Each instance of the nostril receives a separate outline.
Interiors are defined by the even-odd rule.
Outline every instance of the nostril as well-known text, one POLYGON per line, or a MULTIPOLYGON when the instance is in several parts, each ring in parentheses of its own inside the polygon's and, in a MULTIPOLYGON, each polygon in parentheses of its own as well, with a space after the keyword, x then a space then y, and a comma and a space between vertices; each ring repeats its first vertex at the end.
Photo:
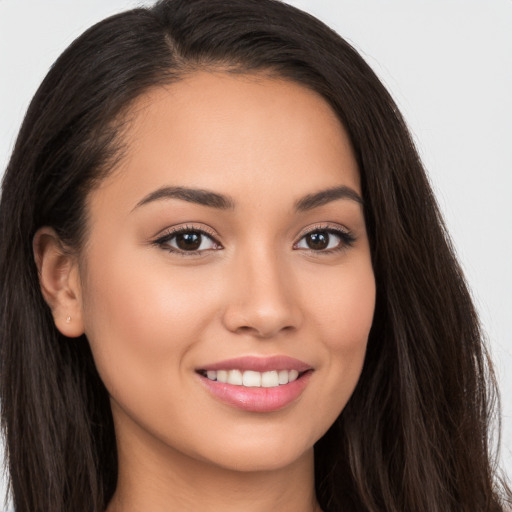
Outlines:
POLYGON ((261 338, 269 338, 279 334, 289 333, 299 327, 302 321, 302 311, 296 300, 289 296, 274 295, 269 297, 261 294, 256 290, 252 292, 248 289, 242 292, 237 290, 237 294, 243 293, 244 297, 231 297, 233 300, 222 313, 222 321, 225 327, 231 332, 243 335, 249 335, 261 338))
POLYGON ((279 325, 275 325, 273 326, 268 324, 264 326, 260 325, 257 327, 245 326, 241 326, 237 328, 235 332, 242 335, 249 335, 264 339, 274 337, 280 333, 287 332, 294 330, 296 327, 289 325, 282 327, 279 325))

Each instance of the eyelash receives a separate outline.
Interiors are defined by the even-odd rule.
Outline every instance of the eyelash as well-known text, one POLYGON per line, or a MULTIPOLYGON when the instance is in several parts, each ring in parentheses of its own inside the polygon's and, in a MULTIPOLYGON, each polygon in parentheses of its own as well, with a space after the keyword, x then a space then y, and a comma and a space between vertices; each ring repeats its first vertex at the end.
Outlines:
POLYGON ((306 236, 318 233, 325 233, 339 237, 340 241, 337 246, 329 249, 319 250, 309 249, 310 252, 316 256, 336 253, 347 249, 353 246, 357 238, 348 229, 336 228, 330 225, 316 225, 306 230, 300 237, 298 242, 294 244, 294 249, 306 236))
MULTIPOLYGON (((222 245, 216 240, 215 235, 201 228, 190 226, 169 229, 165 234, 153 241, 153 244, 172 253, 184 256, 199 256, 206 252, 223 249, 222 245), (181 234, 186 234, 194 233, 208 238, 215 244, 215 248, 198 250, 184 250, 170 246, 169 243, 174 239, 181 234)), ((319 225, 309 229, 300 236, 299 241, 294 244, 293 249, 300 250, 297 246, 306 236, 318 233, 325 233, 339 237, 340 242, 336 247, 322 250, 304 249, 316 255, 324 254, 332 254, 350 248, 357 239, 350 231, 326 225, 319 225)))
POLYGON ((169 229, 164 235, 156 239, 153 244, 172 253, 184 256, 198 256, 203 254, 205 251, 218 250, 223 248, 221 244, 216 240, 215 235, 201 228, 190 226, 182 226, 184 227, 173 228, 169 229), (188 251, 170 246, 169 243, 178 236, 182 234, 195 233, 208 238, 217 246, 213 249, 193 250, 188 251))

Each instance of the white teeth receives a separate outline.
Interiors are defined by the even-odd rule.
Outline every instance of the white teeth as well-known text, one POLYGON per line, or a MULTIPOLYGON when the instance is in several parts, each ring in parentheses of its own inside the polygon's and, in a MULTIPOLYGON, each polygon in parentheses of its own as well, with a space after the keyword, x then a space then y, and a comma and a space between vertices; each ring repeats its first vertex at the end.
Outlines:
POLYGON ((241 370, 233 369, 231 370, 209 370, 205 372, 208 379, 233 385, 240 385, 246 387, 262 387, 269 388, 287 384, 298 379, 299 373, 297 370, 275 370, 263 372, 259 372, 247 370, 242 372, 241 370))
POLYGON ((289 381, 289 372, 286 370, 280 370, 278 373, 278 380, 280 385, 287 384, 289 381))
POLYGON ((261 387, 261 377, 262 377, 261 373, 253 371, 245 371, 243 374, 243 386, 248 387, 261 387))
POLYGON ((228 377, 227 381, 229 384, 236 385, 242 385, 243 383, 243 379, 242 372, 239 370, 230 370, 228 373, 228 377))
POLYGON ((275 387, 279 385, 279 382, 278 375, 277 371, 269 371, 261 374, 261 386, 264 387, 275 387))

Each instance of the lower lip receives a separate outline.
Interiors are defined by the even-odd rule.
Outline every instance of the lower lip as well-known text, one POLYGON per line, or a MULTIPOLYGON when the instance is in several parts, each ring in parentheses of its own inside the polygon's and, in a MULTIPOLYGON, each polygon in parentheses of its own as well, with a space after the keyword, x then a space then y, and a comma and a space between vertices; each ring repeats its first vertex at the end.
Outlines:
POLYGON ((287 406, 293 402, 301 395, 308 383, 313 371, 308 371, 296 380, 287 384, 269 388, 259 387, 247 387, 238 385, 234 385, 211 380, 203 376, 200 376, 201 380, 208 390, 217 398, 229 405, 242 410, 250 412, 271 412, 279 410, 287 406))

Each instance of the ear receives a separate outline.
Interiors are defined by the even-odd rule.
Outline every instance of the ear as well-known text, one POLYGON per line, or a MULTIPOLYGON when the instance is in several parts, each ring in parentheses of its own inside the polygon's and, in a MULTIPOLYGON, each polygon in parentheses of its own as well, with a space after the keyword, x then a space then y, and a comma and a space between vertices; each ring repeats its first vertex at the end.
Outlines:
POLYGON ((68 337, 78 337, 84 333, 82 302, 82 294, 78 264, 76 256, 66 250, 57 234, 52 228, 42 227, 36 233, 33 240, 33 249, 35 261, 38 271, 40 285, 42 294, 51 309, 56 327, 62 334, 68 337))

